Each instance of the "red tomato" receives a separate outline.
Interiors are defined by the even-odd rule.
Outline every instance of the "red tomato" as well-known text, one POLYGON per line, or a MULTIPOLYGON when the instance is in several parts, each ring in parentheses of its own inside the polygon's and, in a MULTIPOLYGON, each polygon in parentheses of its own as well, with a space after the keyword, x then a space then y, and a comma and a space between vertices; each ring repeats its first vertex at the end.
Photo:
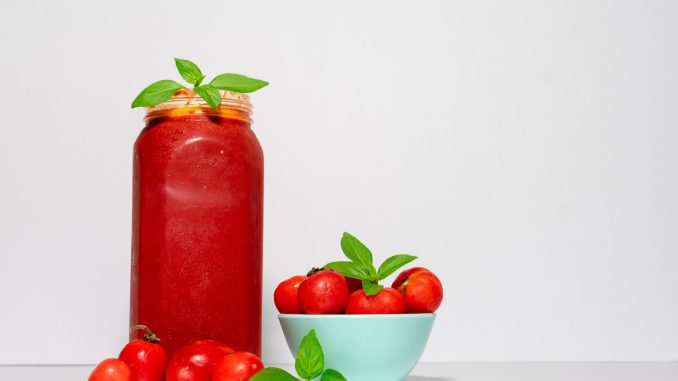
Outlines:
POLYGON ((283 314, 298 314, 302 312, 298 301, 298 289, 301 282, 307 278, 305 275, 296 275, 280 283, 274 291, 274 302, 279 312, 283 314))
POLYGON ((405 298, 398 290, 391 288, 384 288, 378 293, 368 297, 362 289, 354 292, 349 298, 346 310, 346 314, 401 314, 405 312, 405 298))
POLYGON ((164 375, 167 358, 165 349, 159 344, 160 340, 152 333, 148 327, 142 325, 133 326, 131 330, 140 329, 147 330, 142 339, 136 339, 129 342, 120 353, 118 358, 126 363, 129 367, 131 371, 132 381, 162 381, 164 375))
POLYGON ((166 377, 166 381, 211 381, 214 365, 220 358, 234 351, 226 345, 214 340, 203 340, 196 341, 183 347, 173 355, 169 362, 166 377))
POLYGON ((97 365, 89 376, 88 381, 132 381, 130 367, 124 362, 118 359, 110 358, 104 360, 97 365))
POLYGON ((437 276, 427 269, 419 267, 417 267, 403 271, 393 283, 392 287, 398 289, 405 296, 406 312, 411 313, 434 313, 439 307, 443 298, 443 288, 441 283, 437 276))
POLYGON ((212 381, 247 381, 255 374, 264 368, 262 361, 256 356, 248 352, 234 352, 223 357, 215 363, 212 381))
POLYGON ((350 295, 354 292, 358 290, 362 289, 362 281, 359 279, 347 277, 345 277, 348 286, 349 294, 350 295))
POLYGON ((331 270, 321 270, 310 276, 299 285, 298 298, 302 312, 309 314, 339 314, 343 312, 348 298, 348 287, 345 278, 338 272, 331 270))

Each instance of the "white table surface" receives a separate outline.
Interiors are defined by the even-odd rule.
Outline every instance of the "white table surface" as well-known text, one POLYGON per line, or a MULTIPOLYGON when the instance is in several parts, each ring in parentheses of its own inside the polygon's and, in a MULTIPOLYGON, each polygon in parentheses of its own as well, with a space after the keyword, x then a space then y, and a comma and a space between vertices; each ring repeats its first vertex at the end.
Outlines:
MULTIPOLYGON (((419 364, 407 381, 678 381, 678 362, 630 362, 608 363, 562 363, 425 363, 419 364)), ((0 365, 0 381, 71 381, 86 380, 93 365, 46 365, 34 366, 12 365, 0 365)), ((282 367, 290 369, 289 365, 282 367)))

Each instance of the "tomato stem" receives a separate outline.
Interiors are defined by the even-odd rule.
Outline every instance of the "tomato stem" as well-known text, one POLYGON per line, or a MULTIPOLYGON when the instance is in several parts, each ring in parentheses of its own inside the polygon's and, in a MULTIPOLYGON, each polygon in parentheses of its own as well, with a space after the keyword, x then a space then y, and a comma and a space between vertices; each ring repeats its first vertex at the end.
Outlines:
POLYGON ((134 331, 142 329, 146 331, 143 336, 143 340, 153 343, 160 343, 160 339, 150 330, 150 328, 145 325, 138 324, 140 325, 135 325, 130 328, 130 332, 134 332, 134 331))

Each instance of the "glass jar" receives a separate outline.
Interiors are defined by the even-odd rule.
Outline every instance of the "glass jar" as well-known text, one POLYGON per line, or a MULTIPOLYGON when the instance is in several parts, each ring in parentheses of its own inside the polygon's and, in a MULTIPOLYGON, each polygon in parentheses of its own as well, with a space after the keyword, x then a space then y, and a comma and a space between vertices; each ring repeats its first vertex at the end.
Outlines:
POLYGON ((262 242, 263 224, 263 152, 251 127, 251 106, 248 95, 223 91, 221 106, 216 110, 209 107, 202 99, 187 92, 179 92, 171 99, 146 111, 145 126, 134 144, 132 261, 131 272, 131 325, 142 324, 149 326, 161 339, 169 356, 182 346, 195 340, 212 339, 223 342, 237 351, 248 351, 260 356, 261 342, 262 242))

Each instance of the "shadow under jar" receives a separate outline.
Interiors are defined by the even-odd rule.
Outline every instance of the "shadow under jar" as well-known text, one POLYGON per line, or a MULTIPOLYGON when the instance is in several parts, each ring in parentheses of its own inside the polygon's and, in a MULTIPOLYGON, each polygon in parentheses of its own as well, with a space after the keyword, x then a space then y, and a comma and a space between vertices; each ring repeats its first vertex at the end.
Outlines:
MULTIPOLYGON (((132 261, 131 272, 131 324, 146 324, 159 336, 170 357, 182 346, 196 340, 211 339, 223 342, 237 351, 248 351, 259 356, 261 349, 261 309, 263 209, 263 151, 251 127, 249 96, 224 91, 221 106, 215 111, 198 97, 180 93, 160 105, 146 109, 145 126, 134 144, 132 261)), ((141 333, 131 333, 135 339, 141 333)))

